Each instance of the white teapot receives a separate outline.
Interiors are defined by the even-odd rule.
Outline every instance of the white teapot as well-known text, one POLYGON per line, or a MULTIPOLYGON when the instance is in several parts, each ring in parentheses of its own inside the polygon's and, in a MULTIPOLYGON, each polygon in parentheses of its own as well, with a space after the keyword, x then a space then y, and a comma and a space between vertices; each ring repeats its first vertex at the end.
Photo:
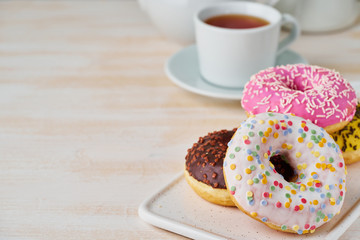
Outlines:
POLYGON ((350 26, 354 23, 358 16, 360 11, 360 0, 280 0, 275 6, 279 11, 292 14, 298 21, 303 32, 323 32, 339 30, 350 26))

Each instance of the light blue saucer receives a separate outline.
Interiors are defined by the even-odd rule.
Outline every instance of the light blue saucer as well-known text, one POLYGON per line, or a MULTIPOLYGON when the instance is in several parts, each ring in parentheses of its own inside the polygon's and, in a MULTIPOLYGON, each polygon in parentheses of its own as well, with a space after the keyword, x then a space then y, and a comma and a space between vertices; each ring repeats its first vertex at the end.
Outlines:
MULTIPOLYGON (((233 100, 241 100, 243 88, 227 88, 214 85, 206 81, 200 76, 198 60, 197 50, 194 44, 179 51, 169 58, 165 65, 165 71, 168 77, 177 85, 191 92, 206 96, 217 98, 233 100)), ((309 62, 296 52, 290 50, 286 50, 276 58, 276 65, 281 65, 302 63, 307 64, 309 62)))

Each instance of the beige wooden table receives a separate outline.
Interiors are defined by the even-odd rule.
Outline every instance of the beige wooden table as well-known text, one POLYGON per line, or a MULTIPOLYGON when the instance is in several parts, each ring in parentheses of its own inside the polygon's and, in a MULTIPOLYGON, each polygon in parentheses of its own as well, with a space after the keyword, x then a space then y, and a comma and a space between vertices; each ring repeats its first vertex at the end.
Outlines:
MULTIPOLYGON (((226 101, 195 95, 176 86, 167 79, 163 70, 164 61, 182 47, 163 39, 134 1, 2 1, 0 5, 0 239, 182 239, 182 237, 146 224, 137 216, 137 208, 142 201, 182 169, 187 148, 200 136, 210 131, 237 126, 245 117, 239 101, 226 101)), ((304 35, 291 47, 313 63, 338 70, 349 80, 360 80, 360 29, 359 24, 354 28, 341 32, 322 35, 304 35)), ((360 239, 360 218, 342 235, 342 239, 360 239)))

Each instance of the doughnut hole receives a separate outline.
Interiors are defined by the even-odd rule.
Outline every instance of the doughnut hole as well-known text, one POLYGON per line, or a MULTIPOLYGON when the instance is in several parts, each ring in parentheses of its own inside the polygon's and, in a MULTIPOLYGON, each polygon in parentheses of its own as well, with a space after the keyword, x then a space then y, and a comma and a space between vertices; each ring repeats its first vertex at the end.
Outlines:
POLYGON ((297 77, 291 81, 287 82, 288 83, 282 82, 285 88, 290 89, 294 91, 304 92, 312 88, 314 88, 313 87, 310 81, 306 81, 305 81, 301 76, 297 77))
POLYGON ((281 175, 282 175, 287 182, 296 182, 297 178, 297 175, 296 175, 294 170, 288 162, 287 157, 284 155, 277 154, 271 157, 270 156, 270 161, 274 166, 276 171, 281 175))

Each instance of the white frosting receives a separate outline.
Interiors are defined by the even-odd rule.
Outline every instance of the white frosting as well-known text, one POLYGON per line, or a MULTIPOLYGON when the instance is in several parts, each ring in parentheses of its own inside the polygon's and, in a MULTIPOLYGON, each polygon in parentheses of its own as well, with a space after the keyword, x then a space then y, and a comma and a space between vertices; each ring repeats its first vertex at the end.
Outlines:
POLYGON ((313 231, 336 215, 341 209, 345 194, 345 183, 346 169, 340 149, 331 137, 321 128, 302 118, 278 113, 263 113, 249 118, 241 124, 230 142, 224 162, 224 171, 228 189, 242 208, 253 216, 265 222, 273 224, 283 229, 292 230, 300 234, 313 231), (285 156, 298 177, 295 183, 289 183, 274 169, 272 164, 269 160, 272 154, 279 154, 285 156))

